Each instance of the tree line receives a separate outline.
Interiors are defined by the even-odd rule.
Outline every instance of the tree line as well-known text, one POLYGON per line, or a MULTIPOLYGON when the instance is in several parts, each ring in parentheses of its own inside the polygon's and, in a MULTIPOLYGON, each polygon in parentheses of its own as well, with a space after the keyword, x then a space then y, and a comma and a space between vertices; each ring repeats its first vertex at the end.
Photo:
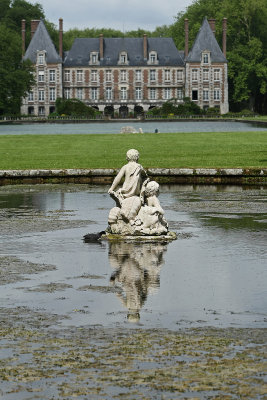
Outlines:
MULTIPOLYGON (((75 38, 80 37, 99 37, 100 33, 107 37, 142 37, 145 33, 151 37, 172 37, 179 50, 184 50, 184 19, 189 18, 189 49, 193 44, 204 17, 216 19, 216 39, 222 48, 222 20, 225 16, 228 20, 227 37, 227 51, 230 111, 239 111, 246 108, 262 114, 267 114, 267 0, 193 0, 192 4, 183 12, 178 13, 173 24, 160 26, 153 31, 140 29, 132 31, 122 32, 118 30, 108 28, 89 28, 81 30, 75 28, 64 32, 63 41, 63 47, 65 51, 70 49, 75 38)), ((57 48, 58 42, 58 32, 57 27, 46 19, 42 6, 38 3, 32 4, 24 0, 0 0, 0 115, 19 113, 21 99, 27 93, 34 82, 32 67, 29 62, 21 62, 22 47, 21 38, 21 20, 26 19, 26 48, 30 40, 30 20, 43 18, 53 41, 57 48)))

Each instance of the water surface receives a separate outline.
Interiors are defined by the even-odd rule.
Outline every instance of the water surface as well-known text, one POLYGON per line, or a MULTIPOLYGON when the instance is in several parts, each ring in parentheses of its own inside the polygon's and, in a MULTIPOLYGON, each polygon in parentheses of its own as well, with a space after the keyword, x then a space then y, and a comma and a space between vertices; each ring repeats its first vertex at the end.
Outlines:
POLYGON ((171 229, 177 232, 179 239, 168 244, 100 243, 84 243, 82 239, 85 233, 98 232, 106 228, 109 210, 114 204, 104 186, 70 185, 8 186, 0 188, 0 255, 1 265, 7 265, 6 274, 14 277, 1 283, 0 307, 27 307, 34 311, 40 310, 62 316, 61 326, 100 325, 106 327, 128 326, 130 321, 144 328, 167 328, 174 329, 199 326, 230 327, 266 327, 267 317, 266 227, 267 223, 266 188, 246 188, 230 186, 162 186, 160 200, 171 229), (37 266, 34 273, 27 271, 33 265, 37 266), (21 277, 15 277, 21 267, 21 277), (9 260, 17 260, 15 264, 9 260))
POLYGON ((138 131, 140 127, 144 133, 153 133, 157 128, 159 132, 165 133, 186 132, 234 132, 265 131, 267 130, 266 126, 258 125, 255 123, 228 121, 188 121, 166 122, 160 122, 156 121, 152 122, 136 122, 127 121, 123 122, 102 122, 80 123, 72 124, 74 123, 43 123, 21 124, 0 124, 0 135, 35 134, 104 134, 111 133, 113 134, 120 133, 122 127, 128 126, 132 126, 138 131))

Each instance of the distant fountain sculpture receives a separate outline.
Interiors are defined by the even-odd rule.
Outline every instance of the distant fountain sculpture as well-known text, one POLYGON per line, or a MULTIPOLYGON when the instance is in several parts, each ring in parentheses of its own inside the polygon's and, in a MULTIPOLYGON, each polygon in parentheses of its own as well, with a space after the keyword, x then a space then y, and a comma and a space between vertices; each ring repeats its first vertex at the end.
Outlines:
POLYGON ((152 239, 157 239, 172 240, 176 239, 176 233, 168 231, 168 224, 164 217, 164 211, 161 206, 158 197, 159 191, 159 187, 158 183, 149 179, 145 170, 138 162, 139 156, 139 152, 134 149, 130 149, 126 155, 128 163, 122 167, 118 174, 115 178, 108 192, 115 201, 117 205, 110 210, 108 220, 109 226, 106 232, 107 238, 115 238, 112 235, 123 238, 128 237, 140 237, 152 239), (118 188, 123 180, 122 187, 118 188))

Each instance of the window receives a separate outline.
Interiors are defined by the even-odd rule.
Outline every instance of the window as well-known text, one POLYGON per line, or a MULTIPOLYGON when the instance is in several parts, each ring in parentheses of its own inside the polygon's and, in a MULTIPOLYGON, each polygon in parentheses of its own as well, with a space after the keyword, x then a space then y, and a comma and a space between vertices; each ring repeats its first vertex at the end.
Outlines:
POLYGON ((165 88, 164 91, 164 97, 166 100, 171 98, 171 89, 169 88, 165 88))
POLYGON ((50 101, 55 101, 56 97, 56 91, 54 87, 52 88, 50 88, 49 91, 49 97, 50 101))
POLYGON ((192 100, 196 100, 194 101, 198 100, 198 90, 192 90, 192 100))
POLYGON ((197 81, 198 79, 198 69, 192 69, 192 81, 197 81))
POLYGON ((214 79, 215 81, 219 81, 220 79, 220 69, 214 69, 214 79))
POLYGON ((135 99, 137 100, 141 100, 142 98, 142 89, 141 87, 137 87, 135 90, 135 99))
POLYGON ((70 80, 70 70, 65 70, 64 73, 64 80, 67 82, 71 81, 70 80))
POLYGON ((38 93, 38 97, 39 101, 44 101, 44 90, 39 90, 38 93))
POLYGON ((91 81, 96 82, 98 79, 98 74, 97 70, 92 70, 91 73, 91 81))
POLYGON ((219 89, 215 89, 214 92, 214 100, 220 100, 220 90, 219 89))
POLYGON ((91 64, 98 64, 98 54, 99 53, 95 52, 90 54, 90 58, 91 64))
POLYGON ((111 70, 107 70, 106 73, 106 81, 111 81, 112 79, 112 74, 111 70))
POLYGON ((77 88, 77 98, 80 100, 84 99, 83 98, 83 88, 77 88))
POLYGON ((71 98, 70 93, 70 88, 65 88, 64 91, 64 98, 66 99, 70 99, 71 98))
POLYGON ((78 82, 82 82, 83 80, 83 70, 77 70, 77 80, 78 82))
POLYGON ((33 91, 30 91, 28 94, 28 100, 29 102, 34 101, 34 96, 33 91))
POLYGON ((44 71, 39 71, 38 74, 38 81, 40 82, 44 82, 44 78, 45 74, 44 76, 44 71))
POLYGON ((106 100, 111 100, 112 98, 112 88, 111 87, 107 87, 106 90, 106 100))
POLYGON ((208 81, 209 79, 209 70, 208 69, 204 69, 203 72, 203 79, 204 81, 208 81))
POLYGON ((135 73, 135 80, 137 81, 141 81, 142 79, 142 75, 141 70, 136 70, 135 73))
POLYGON ((150 52, 149 55, 149 63, 152 64, 156 64, 157 62, 157 53, 155 52, 150 52))
POLYGON ((41 54, 38 54, 38 64, 43 65, 44 63, 45 58, 43 53, 39 53, 41 54))
POLYGON ((50 82, 55 82, 55 78, 56 74, 55 75, 55 70, 50 70, 49 73, 49 78, 50 82))
POLYGON ((120 96, 121 100, 126 100, 127 98, 127 87, 121 87, 120 92, 120 96))
POLYGON ((171 74, 169 68, 168 70, 164 70, 164 77, 165 81, 170 81, 171 77, 171 74))
POLYGON ((178 81, 182 81, 183 79, 183 70, 177 70, 177 79, 178 81))
POLYGON ((156 88, 150 88, 150 98, 151 100, 155 100, 156 98, 156 88))
POLYGON ((156 80, 156 70, 152 70, 148 71, 150 72, 150 81, 152 81, 156 80))
POLYGON ((92 100, 97 100, 98 98, 98 91, 97 87, 93 87, 91 90, 91 96, 92 100))
POLYGON ((208 101, 209 99, 209 91, 207 90, 203 90, 203 101, 208 101))
POLYGON ((41 115, 45 115, 45 107, 44 106, 40 106, 38 109, 38 114, 41 115))
POLYGON ((127 53, 124 52, 120 54, 119 59, 119 63, 122 64, 127 64, 127 53))
POLYGON ((127 81, 127 74, 126 70, 122 70, 121 69, 120 74, 121 81, 127 81))
POLYGON ((209 62, 209 54, 207 53, 203 53, 202 56, 202 60, 203 64, 208 64, 209 62))
POLYGON ((178 88, 177 91, 177 99, 179 100, 183 100, 183 89, 182 88, 178 88))

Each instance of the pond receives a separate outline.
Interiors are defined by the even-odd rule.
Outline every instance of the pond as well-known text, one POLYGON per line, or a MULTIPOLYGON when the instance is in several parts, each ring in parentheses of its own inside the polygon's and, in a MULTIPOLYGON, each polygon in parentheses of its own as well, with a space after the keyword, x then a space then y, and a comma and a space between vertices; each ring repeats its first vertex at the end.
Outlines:
POLYGON ((267 224, 266 189, 262 187, 212 186, 201 186, 165 185, 161 187, 160 200, 166 214, 170 229, 177 232, 178 239, 168 244, 100 243, 85 243, 82 239, 86 233, 98 232, 106 228, 109 209, 114 205, 105 186, 66 185, 25 186, 6 186, 0 188, 0 210, 1 228, 0 237, 1 285, 0 306, 12 309, 20 307, 37 312, 41 310, 59 318, 61 327, 74 326, 92 326, 113 327, 136 326, 143 328, 166 328, 174 330, 190 327, 265 327, 267 320, 267 270, 266 228, 267 224))
POLYGON ((133 126, 137 131, 141 128, 144 133, 153 133, 156 129, 160 132, 164 133, 181 132, 223 132, 266 131, 267 129, 266 125, 260 125, 255 123, 228 121, 188 121, 166 122, 160 122, 156 121, 146 122, 141 121, 136 123, 128 120, 124 122, 102 122, 80 123, 53 123, 11 124, 0 124, 0 135, 35 134, 93 134, 120 133, 121 128, 127 126, 133 126))

